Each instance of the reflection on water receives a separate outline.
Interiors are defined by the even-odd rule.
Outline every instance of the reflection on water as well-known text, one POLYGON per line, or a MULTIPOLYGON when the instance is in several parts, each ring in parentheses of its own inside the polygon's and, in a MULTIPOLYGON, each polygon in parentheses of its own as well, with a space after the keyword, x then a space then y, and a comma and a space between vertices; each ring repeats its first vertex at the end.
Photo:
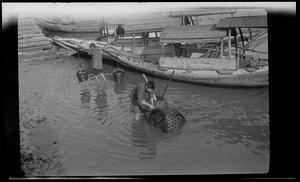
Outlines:
POLYGON ((98 91, 95 99, 96 107, 97 108, 99 109, 99 114, 102 108, 103 109, 107 107, 108 107, 107 96, 106 92, 104 91, 106 90, 102 90, 98 91))
POLYGON ((119 95, 124 93, 126 89, 125 88, 125 82, 115 82, 114 89, 115 94, 118 94, 119 95))
MULTIPOLYGON (((126 70, 123 79, 119 82, 114 82, 112 74, 113 66, 104 64, 105 73, 109 86, 101 80, 100 86, 96 85, 93 76, 87 82, 79 83, 75 75, 79 62, 78 58, 70 57, 54 64, 31 65, 28 72, 20 72, 20 99, 27 100, 27 105, 32 105, 39 112, 47 117, 47 124, 57 136, 56 160, 63 164, 59 167, 64 169, 61 175, 91 175, 114 174, 160 174, 179 173, 183 174, 190 173, 197 174, 226 173, 263 173, 268 171, 269 159, 269 145, 268 88, 260 89, 239 89, 207 87, 177 82, 171 82, 165 96, 170 106, 174 107, 184 115, 186 122, 183 128, 173 133, 165 133, 149 124, 145 120, 135 121, 133 115, 130 111, 128 95, 137 82, 145 82, 140 74, 126 70)), ((156 84, 156 94, 162 93, 167 81, 147 75, 148 79, 154 80, 156 84)), ((52 168, 43 175, 51 174, 52 168)), ((41 137, 40 142, 47 141, 41 137)), ((86 58, 83 62, 85 63, 90 60, 86 58)))
POLYGON ((83 108, 88 108, 89 106, 90 101, 91 99, 91 95, 88 89, 86 88, 85 88, 81 90, 80 95, 80 100, 82 105, 80 106, 83 108))
POLYGON ((138 147, 141 149, 139 157, 141 159, 154 159, 156 156, 157 151, 156 146, 155 135, 152 135, 151 130, 152 129, 146 121, 135 121, 131 123, 132 135, 132 142, 133 146, 138 147))

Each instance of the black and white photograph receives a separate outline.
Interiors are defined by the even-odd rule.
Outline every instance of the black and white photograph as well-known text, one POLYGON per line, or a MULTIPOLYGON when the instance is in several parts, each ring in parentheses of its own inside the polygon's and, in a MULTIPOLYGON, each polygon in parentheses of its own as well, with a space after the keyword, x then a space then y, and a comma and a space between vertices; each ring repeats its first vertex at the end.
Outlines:
POLYGON ((137 2, 49 3, 2 3, 2 12, 17 14, 17 50, 18 118, 18 126, 20 154, 20 167, 23 177, 62 177, 168 175, 268 174, 270 168, 270 137, 269 92, 269 29, 268 14, 270 9, 278 7, 296 12, 296 2, 268 2, 263 3, 235 2, 137 2))

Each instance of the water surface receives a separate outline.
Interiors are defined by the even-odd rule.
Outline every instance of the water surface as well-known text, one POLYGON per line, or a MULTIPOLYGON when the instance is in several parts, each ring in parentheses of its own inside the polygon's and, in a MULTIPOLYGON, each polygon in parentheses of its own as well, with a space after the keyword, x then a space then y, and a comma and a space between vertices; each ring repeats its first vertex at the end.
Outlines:
MULTIPOLYGON (((98 88, 92 76, 85 84, 77 81, 76 73, 79 69, 79 59, 75 57, 64 57, 63 59, 35 64, 19 63, 19 76, 20 108, 31 107, 35 114, 41 115, 46 118, 44 124, 47 129, 35 131, 37 137, 33 138, 31 143, 38 143, 41 149, 50 154, 51 160, 50 166, 41 175, 81 176, 88 175, 180 174, 253 173, 267 173, 269 168, 269 101, 268 88, 224 88, 210 87, 178 82, 171 82, 165 96, 170 106, 175 108, 183 114, 187 121, 182 129, 172 133, 167 134, 149 124, 145 120, 135 121, 133 114, 129 112, 129 93, 136 83, 144 81, 141 74, 126 70, 123 82, 115 83, 110 74, 115 67, 114 65, 104 64, 104 69, 110 86, 105 86, 104 81, 98 88)), ((156 93, 161 94, 168 81, 146 75, 149 79, 153 79, 157 85, 156 93)), ((84 63, 90 60, 87 58, 82 58, 84 63)))

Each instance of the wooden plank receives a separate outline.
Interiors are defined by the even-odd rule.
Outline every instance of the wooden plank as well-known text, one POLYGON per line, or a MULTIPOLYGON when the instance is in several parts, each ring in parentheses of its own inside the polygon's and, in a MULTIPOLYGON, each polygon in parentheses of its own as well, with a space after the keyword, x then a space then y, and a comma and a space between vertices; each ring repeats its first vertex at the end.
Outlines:
POLYGON ((39 26, 35 23, 33 22, 31 23, 18 23, 18 28, 28 27, 35 26, 39 26))
POLYGON ((25 19, 27 20, 23 19, 18 19, 18 25, 32 25, 36 23, 36 21, 32 19, 25 19))
POLYGON ((220 58, 224 57, 223 56, 223 46, 224 42, 222 38, 220 48, 220 58))
POLYGON ((18 31, 18 36, 21 35, 34 34, 38 34, 43 32, 39 29, 34 30, 22 31, 20 31, 22 32, 18 31))
POLYGON ((18 44, 18 48, 21 49, 25 48, 34 47, 46 45, 51 45, 51 42, 47 40, 43 40, 45 41, 34 42, 26 43, 18 44))
POLYGON ((18 31, 20 32, 34 30, 40 29, 38 26, 34 25, 32 26, 26 26, 22 27, 18 26, 18 31))
POLYGON ((233 17, 229 17, 222 19, 217 23, 216 27, 219 28, 267 28, 267 16, 265 15, 260 15, 258 16, 251 16, 233 17))
POLYGON ((26 62, 35 62, 44 61, 57 58, 59 55, 57 54, 53 54, 51 55, 44 56, 29 58, 19 58, 19 61, 26 62))
POLYGON ((54 49, 43 51, 41 51, 43 50, 35 52, 20 53, 19 56, 19 57, 27 59, 35 58, 36 57, 47 56, 51 55, 56 54, 56 51, 54 49))
POLYGON ((133 48, 135 48, 135 33, 133 33, 133 48))
POLYGON ((36 42, 45 41, 50 41, 45 37, 32 37, 34 38, 24 39, 18 39, 18 44, 23 44, 36 42))
POLYGON ((170 17, 174 17, 191 16, 203 16, 207 15, 224 14, 232 14, 236 12, 236 9, 202 9, 198 10, 190 10, 186 11, 170 12, 169 15, 170 17))
POLYGON ((160 57, 159 64, 160 67, 174 69, 179 69, 198 70, 210 70, 225 69, 234 70, 236 67, 236 60, 234 59, 211 58, 187 58, 179 57, 181 58, 175 57, 160 57))
POLYGON ((49 44, 45 45, 32 47, 28 47, 20 49, 17 50, 20 52, 24 52, 37 51, 44 50, 48 50, 53 48, 53 45, 52 44, 49 44))
POLYGON ((229 29, 228 32, 228 53, 230 59, 231 57, 231 29, 229 29))
POLYGON ((39 27, 35 25, 36 26, 30 26, 22 27, 18 27, 18 32, 22 32, 21 33, 29 31, 40 30, 40 27, 39 27))
MULTIPOLYGON (((162 50, 161 46, 157 47, 146 47, 144 48, 142 53, 140 54, 145 55, 160 55, 162 54, 162 50)), ((164 53, 168 53, 167 54, 172 52, 172 47, 168 45, 169 46, 164 46, 164 53)))
POLYGON ((20 40, 21 39, 28 39, 32 38, 45 37, 44 34, 40 33, 36 34, 30 34, 18 35, 18 39, 20 40))

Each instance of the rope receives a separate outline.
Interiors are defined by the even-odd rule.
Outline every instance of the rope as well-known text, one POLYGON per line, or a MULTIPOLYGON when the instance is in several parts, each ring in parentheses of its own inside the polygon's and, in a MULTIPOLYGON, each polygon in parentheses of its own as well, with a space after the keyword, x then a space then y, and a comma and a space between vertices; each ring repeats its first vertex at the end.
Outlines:
POLYGON ((84 67, 82 66, 81 57, 80 59, 80 54, 78 53, 77 52, 79 60, 79 65, 82 70, 84 70, 84 67))
POLYGON ((163 98, 165 94, 170 82, 171 82, 171 80, 175 72, 176 71, 173 71, 171 76, 170 77, 170 78, 163 92, 162 96, 163 98))

